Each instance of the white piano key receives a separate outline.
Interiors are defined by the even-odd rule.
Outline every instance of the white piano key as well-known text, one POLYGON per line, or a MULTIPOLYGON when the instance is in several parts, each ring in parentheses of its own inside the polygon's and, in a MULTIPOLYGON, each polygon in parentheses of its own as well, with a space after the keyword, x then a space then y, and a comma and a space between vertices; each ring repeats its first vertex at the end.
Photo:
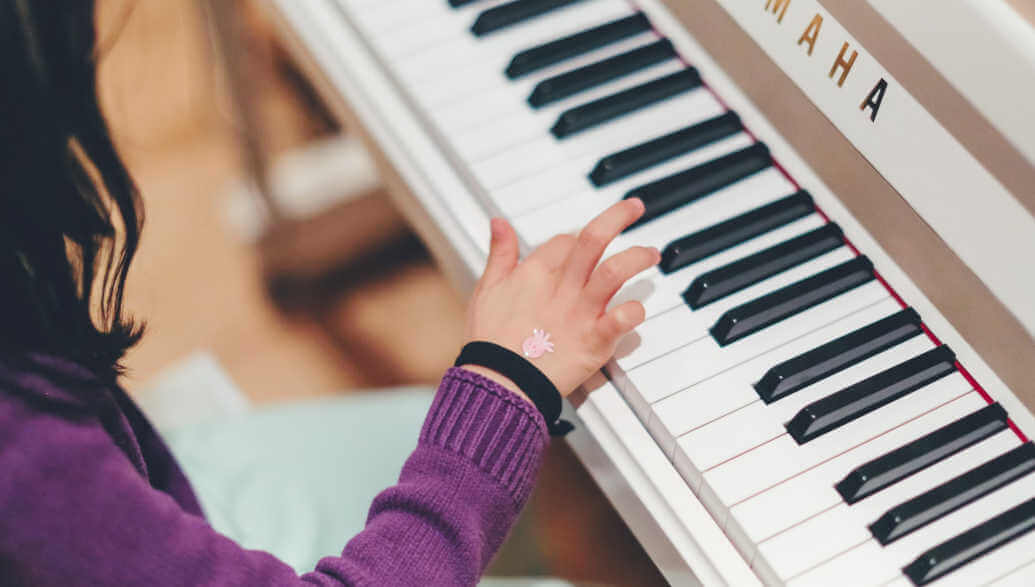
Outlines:
POLYGON ((883 585, 881 578, 899 575, 906 582, 901 585, 912 587, 912 583, 903 577, 900 571, 876 541, 870 540, 844 553, 827 564, 818 566, 794 578, 786 583, 787 587, 828 587, 832 585, 858 587, 878 587, 883 585))
POLYGON ((755 284, 723 299, 695 311, 684 304, 650 318, 619 342, 615 360, 618 367, 626 371, 695 341, 710 336, 708 329, 728 310, 855 258, 855 254, 845 246, 835 250, 755 284))
POLYGON ((538 110, 517 110, 492 122, 447 137, 465 161, 475 163, 506 150, 549 134, 551 128, 566 109, 594 101, 683 70, 685 66, 677 60, 668 60, 614 80, 538 110))
POLYGON ((615 202, 602 199, 596 194, 584 192, 575 197, 566 199, 520 217, 510 219, 519 237, 532 248, 544 243, 555 235, 565 233, 576 233, 593 218, 615 202))
POLYGON ((467 74, 471 77, 481 77, 490 71, 498 82, 508 81, 504 76, 505 68, 516 53, 634 14, 633 10, 625 0, 598 0, 594 2, 582 2, 557 11, 544 18, 533 19, 522 25, 517 25, 482 38, 467 34, 429 50, 396 61, 392 66, 404 81, 416 83, 431 80, 459 71, 467 74))
MULTIPOLYGON (((626 243, 661 248, 687 231, 694 231, 782 197, 780 190, 787 187, 788 181, 773 168, 747 178, 696 201, 654 219, 648 224, 624 233, 622 237, 626 243)), ((577 232, 597 214, 620 199, 616 197, 607 198, 607 189, 597 193, 585 193, 562 201, 555 211, 559 213, 551 223, 551 214, 542 214, 538 209, 531 218, 521 217, 514 224, 520 235, 529 242, 541 242, 561 232, 577 232), (557 217, 565 218, 561 222, 555 221, 557 217), (556 227, 559 232, 551 232, 556 227)))
MULTIPOLYGON (((445 2, 440 3, 433 0, 410 0, 415 4, 439 4, 438 10, 433 6, 415 6, 415 19, 409 16, 395 17, 390 14, 392 10, 386 6, 387 16, 378 14, 369 7, 357 7, 350 9, 351 15, 384 59, 394 62, 407 59, 411 56, 460 39, 479 41, 490 39, 494 36, 501 37, 546 21, 545 15, 520 22, 480 38, 472 34, 471 27, 483 11, 507 3, 512 0, 491 0, 475 3, 454 9, 445 2)), ((605 0, 592 0, 561 8, 551 12, 550 16, 555 17, 582 5, 592 5, 605 0)))
MULTIPOLYGON (((472 54, 476 54, 482 43, 492 43, 498 39, 501 47, 516 50, 524 44, 514 41, 524 38, 532 41, 532 45, 538 44, 540 37, 533 32, 538 29, 552 32, 551 21, 562 25, 577 22, 574 28, 578 29, 586 15, 590 15, 597 6, 612 2, 612 0, 586 0, 552 10, 547 13, 515 23, 480 37, 474 35, 470 30, 482 11, 505 2, 487 3, 479 10, 463 10, 460 15, 446 22, 441 18, 423 24, 423 28, 448 27, 448 34, 434 34, 423 30, 420 24, 398 28, 373 38, 374 42, 380 46, 385 57, 393 63, 409 60, 417 54, 435 50, 440 46, 456 39, 467 38, 476 43, 471 46, 472 54), (574 19, 570 17, 571 13, 578 14, 574 19)), ((561 26, 559 37, 569 33, 569 27, 561 26)), ((594 19, 585 22, 593 23, 594 19)))
MULTIPOLYGON (((1030 473, 972 502, 889 544, 885 548, 901 568, 931 548, 980 524, 1030 499, 1035 496, 1035 473, 1030 473)), ((988 451, 983 460, 972 464, 972 468, 1000 455, 1021 443, 1014 434, 1011 439, 1013 443, 1001 443, 1007 445, 998 452, 988 451)), ((1011 435, 1012 431, 1007 430, 996 436, 1011 435)), ((948 481, 949 477, 940 481, 948 481)), ((992 580, 993 576, 984 580, 992 580)))
MULTIPOLYGON (((614 202, 619 200, 629 191, 647 183, 661 179, 750 146, 753 142, 746 133, 738 134, 706 146, 629 176, 601 189, 593 186, 584 173, 565 167, 561 167, 541 173, 491 192, 490 196, 508 216, 518 216, 582 191, 594 194, 598 197, 614 202)), ((592 155, 580 161, 577 170, 590 170, 599 157, 592 155)), ((652 242, 660 243, 667 237, 661 232, 652 242)))
MULTIPOLYGON (((499 71, 488 69, 463 69, 414 86, 411 93, 421 98, 421 103, 444 130, 454 133, 460 133, 495 119, 512 115, 519 111, 532 109, 526 100, 537 84, 546 79, 654 42, 658 39, 652 33, 644 33, 558 64, 517 80, 509 80, 499 71), (465 117, 464 113, 478 113, 477 117, 465 117)), ((569 98, 549 105, 551 106, 573 99, 569 98)))
MULTIPOLYGON (((987 404, 976 391, 968 394, 859 446, 853 448, 817 466, 791 478, 731 508, 727 529, 756 545, 784 530, 843 501, 833 486, 855 468, 980 409, 987 404)), ((979 456, 988 455, 988 447, 978 448, 979 444, 972 447, 979 456)), ((1008 439, 1001 439, 990 445, 1000 448, 1008 445, 1008 439)), ((936 464, 927 470, 937 476, 943 474, 936 464)), ((864 503, 878 494, 858 502, 864 503)), ((920 485, 930 484, 921 480, 920 485)))
POLYGON ((384 59, 393 60, 404 57, 466 35, 471 35, 469 30, 477 16, 477 12, 465 11, 460 15, 445 13, 415 21, 410 21, 376 35, 367 30, 363 19, 356 21, 369 35, 368 39, 384 59))
MULTIPOLYGON (((954 373, 803 445, 799 445, 787 434, 720 465, 704 474, 707 491, 726 509, 799 473, 856 446, 866 442, 971 391, 971 386, 961 374, 954 373)), ((676 459, 687 461, 685 456, 677 447, 676 459)))
MULTIPOLYGON (((820 559, 820 563, 791 581, 789 585, 830 585, 821 581, 838 576, 850 576, 867 585, 883 585, 898 578, 903 567, 931 548, 1031 498, 1035 493, 1035 474, 1029 474, 991 493, 884 547, 879 560, 884 564, 877 566, 850 551, 830 559, 820 559)), ((1012 553, 1001 554, 996 550, 956 570, 933 584, 981 585, 996 578, 1009 563, 995 558, 1009 559, 1012 553)), ((798 548, 815 540, 825 528, 812 526, 811 518, 790 532, 801 529, 801 538, 797 544, 798 548)), ((865 529, 867 517, 864 512, 852 511, 845 506, 838 509, 845 513, 843 520, 844 526, 859 526, 865 529)), ((768 552, 766 543, 761 550, 766 556, 766 563, 779 569, 792 545, 786 545, 778 551, 768 552)), ((1002 452, 984 455, 982 460, 958 464, 967 466, 950 471, 939 483, 997 456, 1002 452)), ((842 533, 824 534, 824 544, 841 543, 842 533)), ((1013 447, 1020 443, 1014 435, 1013 447)), ((875 545, 880 544, 871 538, 870 542, 875 545)))
MULTIPOLYGON (((660 249, 676 238, 691 233, 785 196, 793 192, 793 186, 776 168, 770 168, 653 220, 626 234, 638 244, 658 243, 660 249)), ((514 221, 514 225, 520 236, 529 244, 537 244, 546 241, 555 234, 577 230, 597 214, 613 204, 614 200, 600 199, 599 194, 585 192, 518 217, 514 221)))
MULTIPOLYGON (((476 64, 458 68, 455 62, 451 71, 420 81, 413 81, 403 78, 412 94, 419 97, 420 103, 425 109, 442 122, 443 127, 458 133, 475 124, 461 119, 458 115, 473 104, 479 106, 484 102, 495 101, 497 115, 501 116, 514 111, 518 105, 529 107, 527 99, 535 85, 545 79, 648 44, 656 41, 658 36, 651 32, 646 32, 561 62, 516 80, 511 80, 504 75, 505 66, 495 67, 496 63, 476 64)), ((472 47, 468 50, 477 55, 480 51, 480 47, 472 47)))
MULTIPOLYGON (((812 517, 807 520, 760 544, 754 563, 756 567, 764 562, 781 581, 786 581, 844 553, 873 539, 867 528, 857 523, 845 505, 839 505, 812 517)), ((884 571, 891 571, 895 568, 889 565, 884 567, 884 571)), ((879 572, 877 576, 884 576, 887 572, 879 572)))
POLYGON ((785 433, 784 424, 807 405, 934 348, 934 343, 927 337, 918 336, 886 350, 851 367, 804 388, 771 404, 766 404, 756 397, 752 403, 678 438, 677 443, 678 447, 699 471, 706 471, 719 464, 785 433))
MULTIPOLYGON (((800 220, 752 239, 669 274, 665 274, 657 270, 650 277, 651 282, 648 295, 636 298, 643 302, 647 318, 652 318, 684 302, 682 295, 693 281, 702 274, 760 252, 769 247, 816 229, 826 224, 825 219, 818 214, 810 214, 800 220)), ((626 301, 625 291, 616 296, 618 302, 626 301)), ((660 245, 657 250, 664 251, 664 245, 660 245)))
POLYGON ((663 248, 676 239, 710 226, 718 221, 729 219, 755 207, 766 204, 794 193, 795 188, 777 168, 770 167, 704 197, 697 201, 661 216, 626 233, 629 238, 640 244, 663 248), (721 208, 725 214, 713 216, 712 205, 715 213, 721 208), (742 206, 750 200, 752 205, 746 208, 742 206))
POLYGON ((469 15, 477 14, 472 5, 454 9, 445 2, 422 0, 391 0, 363 6, 354 6, 347 8, 357 24, 371 37, 376 37, 390 33, 394 30, 400 29, 432 19, 448 17, 459 18, 469 18, 469 15))
MULTIPOLYGON (((858 578, 866 576, 869 584, 880 585, 894 578, 900 568, 929 548, 995 515, 986 511, 975 516, 970 506, 948 515, 926 527, 883 548, 892 566, 885 569, 847 568, 838 555, 858 543, 857 529, 876 543, 867 526, 888 510, 1017 446, 1019 440, 1007 430, 851 506, 842 503, 829 511, 806 519, 788 530, 760 543, 759 554, 778 575, 785 579, 804 573, 812 567, 831 565, 858 578), (830 519, 837 519, 836 525, 852 529, 848 532, 827 532, 830 519), (825 549, 803 549, 803 545, 812 543, 821 537, 825 549), (824 518, 824 524, 813 523, 818 518, 824 518)), ((980 502, 991 503, 985 497, 980 502)), ((829 569, 819 574, 830 574, 829 569)), ((999 511, 1016 504, 1012 503, 999 511)))
POLYGON ((592 155, 593 161, 575 173, 586 177, 598 160, 614 152, 643 142, 723 113, 725 109, 706 89, 696 89, 660 102, 614 121, 561 140, 549 134, 489 158, 474 165, 473 170, 480 183, 489 190, 513 183, 538 172, 569 165, 592 155))
POLYGON ((648 426, 670 456, 674 450, 675 438, 757 400, 758 395, 752 386, 772 367, 896 312, 901 307, 876 283, 845 294, 844 298, 870 293, 863 303, 876 296, 880 300, 842 317, 833 315, 823 306, 804 312, 795 319, 771 328, 771 333, 758 333, 762 338, 749 337, 721 349, 710 337, 625 374, 626 378, 651 404, 652 417, 648 426), (805 330, 816 323, 810 312, 820 309, 826 311, 818 320, 829 320, 811 331, 805 330), (681 385, 683 390, 676 391, 671 388, 681 385))
MULTIPOLYGON (((456 141, 462 153, 467 153, 466 148, 484 149, 487 154, 496 153, 508 145, 549 135, 549 130, 565 110, 624 90, 678 71, 684 66, 676 60, 669 59, 652 65, 622 77, 612 80, 537 109, 532 108, 526 101, 532 86, 526 81, 517 82, 520 86, 528 88, 523 94, 508 85, 503 84, 472 96, 466 96, 454 103, 450 103, 430 111, 431 117, 445 134, 456 141), (496 128, 511 128, 516 123, 522 124, 522 132, 502 134, 496 128), (492 134, 494 141, 481 137, 483 133, 492 134), (537 132, 529 133, 534 128, 537 132)), ((470 161, 479 161, 479 156, 471 156, 470 161)))
MULTIPOLYGON (((1006 429, 954 455, 888 487, 852 505, 851 509, 864 525, 872 523, 889 510, 926 491, 997 457, 1021 444, 1020 440, 1012 430, 1006 429)), ((911 537, 924 532, 919 531, 900 539, 892 544, 908 544, 917 542, 911 537)))
MULTIPOLYGON (((803 218, 738 245, 705 258, 676 272, 667 275, 657 271, 652 278, 651 294, 640 300, 644 305, 648 319, 684 302, 682 295, 695 279, 704 273, 734 262, 820 227, 827 223, 819 214, 811 214, 803 218)), ((618 295, 619 302, 625 301, 624 295, 618 295)), ((663 250, 666 246, 660 246, 658 250, 663 250)))
MULTIPOLYGON (((793 320, 785 320, 742 340, 727 348, 738 348, 743 345, 749 345, 756 349, 753 353, 757 354, 786 342, 788 336, 793 338, 829 323, 888 297, 887 291, 878 282, 871 282, 800 314, 793 320)), ((649 422, 650 414, 650 406, 640 393, 639 388, 631 384, 624 371, 613 360, 605 367, 613 380, 631 404, 640 408, 637 412, 643 420, 649 422)), ((699 345, 707 345, 709 340, 718 352, 718 345, 709 337, 683 347, 655 360, 667 360, 673 355, 685 356, 699 345)), ((681 388, 682 384, 670 381, 664 388, 681 388)), ((692 361, 697 361, 700 357, 695 357, 692 361)), ((642 389, 652 389, 646 386, 642 389)), ((650 365, 654 361, 644 364, 650 365)))
POLYGON ((931 584, 934 587, 969 587, 986 584, 990 581, 995 581, 996 587, 1020 585, 1028 587, 1035 584, 1035 569, 1030 565, 1017 571, 1009 582, 1004 582, 1006 578, 1000 578, 1004 570, 1023 561, 1030 561, 1035 551, 1035 532, 1028 533, 973 561, 931 584))
POLYGON ((983 581, 995 587, 1029 587, 1035 583, 1035 532, 1030 532, 979 558, 932 584, 938 587, 965 587, 971 585, 981 585, 983 581), (1003 569, 1011 568, 1009 574, 1003 576, 1003 569))
MULTIPOLYGON (((1032 557, 1012 568, 987 584, 990 587, 1029 587, 1035 583, 1035 541, 1021 552, 1021 557, 1032 557)), ((1016 560, 1010 562, 1006 564, 1012 563, 1016 564, 1016 560)), ((998 553, 990 553, 991 556, 998 553)), ((1017 540, 1022 542, 1023 538, 1017 540)))
POLYGON ((637 387, 642 388, 653 403, 694 385, 744 361, 773 349, 773 354, 757 359, 745 374, 745 380, 760 377, 766 369, 785 359, 802 353, 842 334, 840 325, 832 326, 799 342, 798 338, 819 330, 878 302, 883 304, 880 309, 844 323, 845 334, 868 316, 883 312, 884 308, 898 310, 897 303, 887 303, 889 292, 878 282, 874 281, 854 289, 797 315, 794 319, 783 321, 725 347, 721 347, 711 338, 683 347, 674 352, 638 366, 628 372, 628 377, 637 387), (796 341, 784 350, 782 345, 787 345, 796 341))

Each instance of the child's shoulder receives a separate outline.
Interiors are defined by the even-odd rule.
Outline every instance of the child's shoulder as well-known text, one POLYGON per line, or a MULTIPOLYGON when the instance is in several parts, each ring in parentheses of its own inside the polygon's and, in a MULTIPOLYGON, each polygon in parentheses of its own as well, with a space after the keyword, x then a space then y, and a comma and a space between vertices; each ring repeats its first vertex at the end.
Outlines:
POLYGON ((87 368, 61 357, 32 353, 17 354, 0 354, 0 404, 28 403, 39 409, 51 411, 73 411, 88 410, 96 400, 106 395, 106 386, 87 368))

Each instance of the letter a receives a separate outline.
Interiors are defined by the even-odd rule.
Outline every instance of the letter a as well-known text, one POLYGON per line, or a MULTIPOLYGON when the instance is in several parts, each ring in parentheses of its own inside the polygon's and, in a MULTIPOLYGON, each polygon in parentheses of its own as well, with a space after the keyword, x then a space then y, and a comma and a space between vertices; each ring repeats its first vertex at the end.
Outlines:
POLYGON ((868 107, 872 108, 870 113, 871 122, 875 122, 879 109, 885 96, 888 85, 887 81, 882 77, 860 105, 860 110, 864 110, 868 107))
POLYGON ((817 13, 802 34, 798 41, 799 46, 803 43, 808 43, 808 54, 810 57, 813 53, 815 44, 817 40, 823 21, 823 17, 818 13, 817 13))

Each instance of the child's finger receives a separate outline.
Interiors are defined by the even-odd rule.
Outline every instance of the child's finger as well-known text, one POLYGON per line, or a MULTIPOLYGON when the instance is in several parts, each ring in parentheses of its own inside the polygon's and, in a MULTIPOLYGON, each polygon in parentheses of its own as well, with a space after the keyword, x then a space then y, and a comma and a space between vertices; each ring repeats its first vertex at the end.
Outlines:
POLYGON ((596 327, 597 334, 609 345, 616 343, 618 339, 630 332, 645 320, 645 309, 640 301, 630 301, 619 305, 609 311, 598 320, 596 327))
POLYGON ((485 270, 481 279, 480 285, 491 285, 506 277, 511 272, 518 262, 519 251, 517 237, 512 227, 507 221, 500 218, 493 218, 491 222, 491 236, 490 249, 485 270))
POLYGON ((539 264, 548 271, 552 272, 562 267, 569 256, 576 242, 575 237, 569 234, 561 234, 555 236, 535 250, 526 260, 525 263, 539 264))
POLYGON ((590 277, 583 294, 583 301, 597 312, 601 311, 622 286, 627 281, 639 273, 659 262, 660 254, 656 248, 637 246, 625 250, 607 259, 596 268, 590 277))
POLYGON ((580 232, 577 244, 568 262, 563 279, 562 286, 577 290, 583 288, 607 247, 623 230, 637 220, 644 213, 644 205, 640 200, 633 198, 616 203, 595 218, 580 232))

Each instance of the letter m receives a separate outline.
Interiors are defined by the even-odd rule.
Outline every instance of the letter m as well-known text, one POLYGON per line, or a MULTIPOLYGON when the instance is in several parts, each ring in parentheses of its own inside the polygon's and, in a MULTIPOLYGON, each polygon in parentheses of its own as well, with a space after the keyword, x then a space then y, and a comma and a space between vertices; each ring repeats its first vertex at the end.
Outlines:
POLYGON ((766 0, 765 7, 766 10, 770 10, 774 14, 780 13, 776 20, 781 24, 791 0, 766 0))

